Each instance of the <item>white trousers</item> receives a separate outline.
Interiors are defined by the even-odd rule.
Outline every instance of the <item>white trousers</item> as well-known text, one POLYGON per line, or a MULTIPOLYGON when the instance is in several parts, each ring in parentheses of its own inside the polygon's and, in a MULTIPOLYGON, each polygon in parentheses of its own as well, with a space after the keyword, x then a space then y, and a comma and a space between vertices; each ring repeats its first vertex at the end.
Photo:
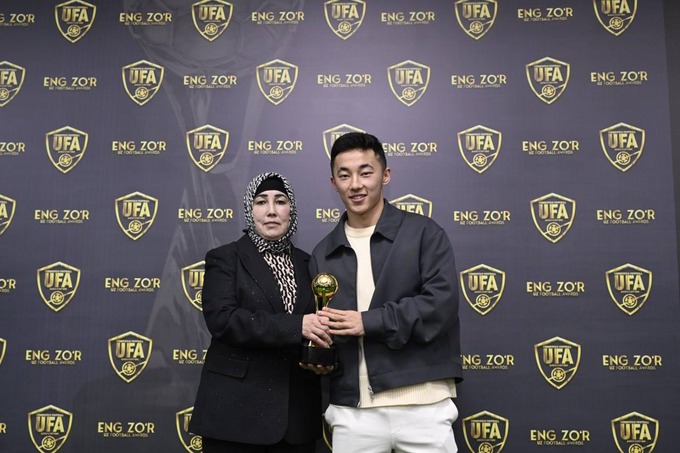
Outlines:
POLYGON ((459 417, 457 408, 451 398, 433 404, 368 408, 355 408, 343 406, 330 405, 326 411, 325 418, 332 431, 332 441, 333 453, 389 453, 393 450, 397 453, 454 453, 458 451, 451 424, 459 417))

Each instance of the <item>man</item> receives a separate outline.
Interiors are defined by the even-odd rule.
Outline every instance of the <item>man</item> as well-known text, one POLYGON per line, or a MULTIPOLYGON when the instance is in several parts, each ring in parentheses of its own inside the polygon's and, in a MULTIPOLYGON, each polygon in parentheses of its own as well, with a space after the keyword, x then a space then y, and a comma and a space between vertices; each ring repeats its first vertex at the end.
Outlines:
POLYGON ((429 218, 401 211, 383 199, 383 187, 392 179, 382 145, 376 137, 362 133, 347 133, 336 140, 331 151, 331 182, 347 209, 338 225, 314 249, 310 263, 311 275, 321 272, 333 274, 339 282, 339 291, 321 313, 321 322, 329 327, 339 354, 340 369, 330 379, 330 405, 326 412, 326 419, 332 430, 333 453, 445 452, 450 453, 458 451, 451 427, 459 412, 451 399, 456 396, 455 383, 462 380, 458 307, 458 290, 453 251, 445 231, 429 218))

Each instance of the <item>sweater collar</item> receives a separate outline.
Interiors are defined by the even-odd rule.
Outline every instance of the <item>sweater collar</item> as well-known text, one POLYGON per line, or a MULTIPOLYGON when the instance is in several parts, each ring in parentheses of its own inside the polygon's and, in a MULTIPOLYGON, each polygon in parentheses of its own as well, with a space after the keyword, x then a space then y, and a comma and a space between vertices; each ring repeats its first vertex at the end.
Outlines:
MULTIPOLYGON (((380 217, 376 225, 375 231, 373 235, 379 234, 388 240, 393 242, 395 238, 403 219, 404 213, 400 210, 392 205, 386 200, 384 200, 384 207, 380 217)), ((330 234, 328 245, 326 249, 326 257, 335 252, 338 248, 345 247, 350 247, 344 231, 344 225, 347 220, 347 212, 345 211, 341 217, 339 223, 330 234)))

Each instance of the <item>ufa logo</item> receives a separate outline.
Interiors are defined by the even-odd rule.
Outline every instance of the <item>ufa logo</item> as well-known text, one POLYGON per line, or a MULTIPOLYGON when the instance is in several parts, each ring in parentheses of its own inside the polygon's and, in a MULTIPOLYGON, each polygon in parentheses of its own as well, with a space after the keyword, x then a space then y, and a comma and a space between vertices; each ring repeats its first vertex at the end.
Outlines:
POLYGON ((257 81, 261 92, 272 104, 277 105, 284 101, 290 94, 294 88, 297 80, 298 72, 298 67, 294 65, 278 59, 259 65, 256 69, 257 81))
POLYGON ((610 295, 615 304, 625 313, 632 315, 642 308, 649 296, 652 285, 652 272, 629 263, 610 270, 606 272, 607 287, 610 295))
POLYGON ((593 4, 597 18, 601 25, 609 32, 615 36, 622 34, 631 24, 635 17, 637 8, 637 0, 593 0, 593 4))
POLYGON ((408 60, 392 66, 388 68, 388 77, 391 90, 398 100, 409 107, 416 103, 422 97, 426 91, 429 83, 430 75, 430 67, 410 60, 408 60))
POLYGON ((53 166, 58 170, 65 174, 72 170, 80 161, 86 152, 89 138, 87 133, 71 127, 68 126, 46 133, 46 148, 48 157, 53 166))
POLYGON ((229 132, 210 125, 205 125, 187 132, 186 135, 186 140, 188 152, 191 159, 196 166, 205 172, 209 171, 215 167, 225 155, 229 140, 229 132))
POLYGON ((463 431, 466 443, 471 453, 500 453, 503 449, 507 440, 509 429, 509 420, 505 418, 487 411, 483 411, 463 419, 463 431))
POLYGON ((96 13, 96 6, 79 0, 73 0, 54 6, 55 17, 57 28, 64 38, 73 43, 78 42, 90 30, 94 22, 96 13))
POLYGON ((115 204, 116 217, 119 225, 122 230, 127 236, 133 240, 137 240, 147 232, 154 222, 157 213, 158 203, 157 199, 139 192, 134 192, 116 199, 115 204))
POLYGON ((31 412, 28 415, 28 422, 30 437, 36 449, 41 453, 56 453, 64 444, 67 441, 72 425, 73 414, 55 406, 49 405, 31 412))
POLYGON ((601 146, 609 162, 616 168, 623 172, 627 171, 639 160, 644 148, 646 134, 644 130, 621 122, 600 131, 600 138, 601 146))
POLYGON ((566 88, 569 81, 570 71, 570 64, 547 57, 526 65, 526 73, 529 84, 533 92, 539 99, 548 104, 551 104, 559 98, 566 88))
POLYGON ((409 194, 393 200, 390 203, 401 210, 414 213, 428 217, 432 217, 432 212, 433 206, 431 201, 412 194, 409 194))
POLYGON ((131 331, 109 339, 108 344, 110 363, 117 374, 124 382, 129 383, 138 377, 147 365, 151 355, 152 349, 152 340, 131 331))
POLYGON ((20 91, 24 81, 25 73, 25 68, 11 63, 7 61, 2 61, 0 64, 0 107, 3 107, 9 103, 18 93, 20 91))
POLYGON ((576 201, 554 193, 551 193, 531 201, 531 210, 534 224, 543 237, 553 243, 557 242, 565 236, 573 224, 576 210, 576 201))
POLYGON ((495 307, 500 300, 504 290, 506 278, 505 272, 483 264, 465 270, 460 273, 460 283, 464 297, 470 306, 481 315, 486 315, 495 307))
POLYGON ((632 412, 621 417, 614 419, 611 423, 614 440, 620 453, 650 453, 654 450, 658 438, 659 426, 659 421, 650 417, 644 415, 637 412, 632 412))
POLYGON ((455 4, 455 10, 457 19, 460 26, 466 34, 476 40, 478 40, 487 33, 494 23, 497 13, 497 0, 458 0, 455 4))
POLYGON ((125 91, 132 100, 139 105, 143 106, 153 98, 160 88, 164 75, 164 67, 141 59, 140 61, 133 63, 122 68, 122 75, 125 91))
POLYGON ((2 235, 8 228, 12 222, 15 211, 16 205, 16 201, 8 197, 4 196, 0 194, 0 235, 2 235))
POLYGON ((346 40, 354 34, 362 24, 365 14, 365 1, 361 0, 330 0, 325 2, 324 6, 324 10, 327 23, 331 30, 341 39, 346 40))
POLYGON ((365 133, 365 131, 361 129, 345 124, 340 125, 324 131, 323 134, 323 140, 324 148, 330 160, 332 147, 335 141, 341 136, 347 133, 352 132, 356 132, 365 133))
POLYGON ((541 374, 548 383, 559 390, 565 386, 571 381, 578 369, 580 363, 581 353, 581 346, 575 343, 559 337, 555 337, 535 345, 535 356, 537 365, 541 374))
POLYGON ((56 312, 60 311, 73 299, 78 289, 81 273, 79 269, 61 262, 56 263, 46 266, 37 270, 37 286, 42 299, 49 308, 56 312))
POLYGON ((7 343, 5 339, 1 338, 0 339, 0 363, 1 365, 4 358, 6 350, 7 343))
POLYGON ((202 437, 200 436, 189 433, 189 424, 193 413, 194 407, 191 407, 184 410, 177 412, 175 422, 178 435, 181 443, 188 453, 202 452, 202 437))
POLYGON ((204 279, 205 267, 205 261, 201 261, 185 267, 181 269, 181 280, 184 293, 190 303, 197 309, 202 311, 202 291, 204 279))
POLYGON ((479 125, 457 133, 459 150, 464 160, 470 168, 480 174, 486 171, 495 161, 500 151, 502 140, 502 133, 498 131, 479 125))
POLYGON ((233 5, 228 2, 220 0, 204 0, 192 4, 192 16, 194 25, 197 31, 207 40, 211 42, 218 38, 228 27, 233 13, 233 5))

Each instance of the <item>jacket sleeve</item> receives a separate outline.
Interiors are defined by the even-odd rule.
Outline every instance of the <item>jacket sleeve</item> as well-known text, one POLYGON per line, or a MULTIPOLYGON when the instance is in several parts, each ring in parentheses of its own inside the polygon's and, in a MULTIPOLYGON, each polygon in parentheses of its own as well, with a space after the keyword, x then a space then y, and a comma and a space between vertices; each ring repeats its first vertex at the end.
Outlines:
MULTIPOLYGON (((233 248, 225 250, 216 249, 208 252, 205 259, 205 273, 203 289, 203 315, 212 337, 219 339, 233 345, 279 348, 299 344, 302 340, 302 314, 274 313, 265 309, 267 301, 256 298, 264 299, 264 295, 257 295, 254 290, 246 294, 239 291, 237 277, 238 258, 233 248), (241 300, 250 296, 252 300, 241 300)), ((254 289, 256 283, 252 282, 254 289)))
MULTIPOLYGON (((421 284, 419 289, 396 300, 386 301, 379 307, 362 313, 362 319, 366 336, 383 342, 392 349, 400 349, 409 342, 428 343, 452 329, 458 322, 458 311, 459 305, 458 286, 453 249, 444 230, 439 227, 432 235, 423 238, 419 253, 418 264, 421 284)), ((415 266, 415 261, 404 260, 400 266, 415 266)), ((394 285, 402 285, 398 281, 394 285)))

